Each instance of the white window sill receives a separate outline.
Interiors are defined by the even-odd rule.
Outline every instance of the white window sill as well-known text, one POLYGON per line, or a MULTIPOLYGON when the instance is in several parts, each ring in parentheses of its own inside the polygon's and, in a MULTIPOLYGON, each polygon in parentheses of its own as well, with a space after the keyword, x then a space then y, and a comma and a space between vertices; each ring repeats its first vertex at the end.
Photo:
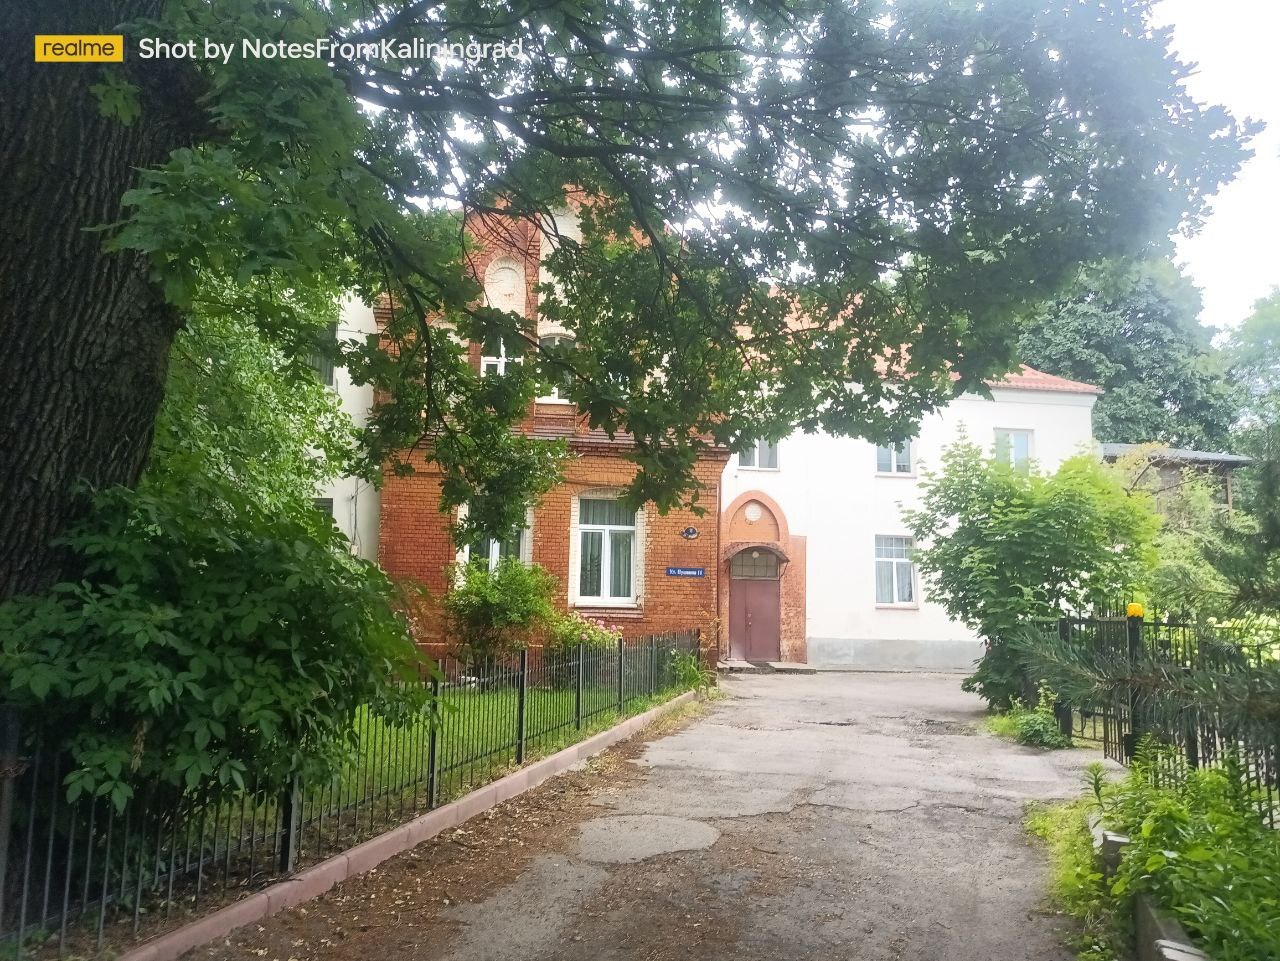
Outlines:
POLYGON ((915 472, 908 473, 894 472, 887 472, 877 471, 875 474, 876 477, 885 478, 910 479, 915 479, 917 476, 915 472))
POLYGON ((633 600, 628 601, 604 600, 589 598, 579 598, 574 600, 573 605, 574 609, 595 610, 640 610, 640 604, 633 600))
POLYGON ((875 608, 879 610, 895 610, 904 611, 919 610, 919 603, 876 603, 875 608))
POLYGON ((738 465, 738 469, 743 471, 764 472, 775 473, 780 472, 780 468, 759 467, 738 465))
POLYGON ((574 402, 568 399, 552 397, 535 397, 535 403, 543 404, 572 405, 574 402))

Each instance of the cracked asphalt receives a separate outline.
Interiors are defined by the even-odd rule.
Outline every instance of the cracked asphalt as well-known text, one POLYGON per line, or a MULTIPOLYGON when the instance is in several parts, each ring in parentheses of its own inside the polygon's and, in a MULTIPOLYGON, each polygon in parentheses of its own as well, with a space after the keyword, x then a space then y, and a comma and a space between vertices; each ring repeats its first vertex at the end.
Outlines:
POLYGON ((296 909, 194 956, 215 958, 340 959, 420 958, 424 961, 515 961, 831 959, 961 961, 1069 961, 1069 922, 1045 908, 1046 864, 1020 828, 1026 801, 1078 795, 1081 769, 1095 755, 1080 750, 1043 753, 980 733, 981 701, 960 691, 956 674, 739 675, 723 682, 729 696, 674 733, 630 745, 581 771, 570 773, 337 889, 306 909, 296 909))

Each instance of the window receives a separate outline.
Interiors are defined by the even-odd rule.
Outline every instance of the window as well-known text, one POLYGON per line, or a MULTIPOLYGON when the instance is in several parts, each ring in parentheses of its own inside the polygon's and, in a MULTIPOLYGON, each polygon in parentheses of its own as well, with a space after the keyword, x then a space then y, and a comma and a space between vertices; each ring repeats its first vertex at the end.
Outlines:
POLYGON ((501 376, 506 374, 508 365, 521 362, 523 351, 523 342, 515 341, 509 344, 506 340, 496 335, 491 335, 485 339, 482 348, 481 371, 484 376, 501 376))
POLYGON ((911 556, 913 545, 910 537, 877 535, 875 539, 875 569, 876 603, 884 605, 912 605, 916 603, 914 576, 914 566, 911 556))
POLYGON ((1028 466, 1031 457, 1032 441, 1032 430, 1013 430, 996 428, 995 433, 995 456, 997 461, 1020 468, 1028 466))
MULTIPOLYGON (((544 388, 544 393, 538 398, 542 400, 567 401, 569 389, 573 379, 571 371, 564 370, 557 373, 544 388)), ((575 345, 573 338, 562 334, 551 334, 540 337, 539 344, 544 350, 548 350, 553 357, 557 352, 572 350, 575 345)))
POLYGON ((778 555, 766 549, 751 549, 742 551, 735 555, 730 562, 730 577, 737 579, 764 579, 775 580, 779 578, 778 555))
MULTIPOLYGON (((327 386, 334 386, 334 362, 332 354, 318 345, 312 352, 309 361, 310 366, 315 370, 322 383, 327 386)), ((337 339, 337 323, 331 323, 327 329, 327 334, 321 338, 327 342, 336 345, 337 339)))
POLYGON ((912 442, 908 440, 892 446, 878 446, 876 450, 876 472, 883 474, 909 474, 913 471, 912 454, 912 442))
POLYGON ((636 514, 617 499, 582 497, 578 503, 578 554, 577 591, 579 601, 611 605, 634 603, 635 596, 636 514))
POLYGON ((759 440, 749 449, 739 453, 739 466, 744 467, 762 469, 778 469, 778 449, 776 444, 765 440, 759 440))
POLYGON ((495 571, 501 561, 508 558, 523 560, 525 555, 524 549, 525 539, 529 534, 528 529, 523 529, 504 539, 487 538, 469 549, 468 561, 474 563, 484 563, 490 572, 495 571))

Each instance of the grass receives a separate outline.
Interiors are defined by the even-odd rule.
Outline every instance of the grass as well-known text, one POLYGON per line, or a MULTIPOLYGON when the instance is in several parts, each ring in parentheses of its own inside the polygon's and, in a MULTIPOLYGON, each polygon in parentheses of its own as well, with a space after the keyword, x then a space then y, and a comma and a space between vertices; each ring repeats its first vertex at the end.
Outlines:
POLYGON ((1050 862, 1050 897, 1056 908, 1079 922, 1080 931, 1069 944, 1080 961, 1114 961, 1125 956, 1126 932, 1123 926, 1124 911, 1110 892, 1096 855, 1087 818, 1094 805, 1093 798, 1085 797, 1070 802, 1029 805, 1024 824, 1028 831, 1045 844, 1050 862))
POLYGON ((1018 736, 1017 723, 1012 713, 989 714, 984 720, 986 729, 991 733, 999 737, 1016 741, 1018 736))
MULTIPOLYGON (((511 688, 488 689, 456 687, 442 691, 441 720, 435 731, 439 770, 436 803, 449 801, 516 768, 517 726, 519 692, 511 688)), ((408 791, 424 801, 431 743, 431 724, 427 718, 405 727, 394 727, 363 712, 355 724, 360 738, 359 755, 343 772, 334 788, 339 807, 363 803, 368 799, 396 796, 408 791)), ((612 685, 597 685, 584 688, 582 728, 575 723, 576 692, 572 689, 549 688, 527 690, 524 762, 547 756, 682 693, 677 687, 650 695, 629 697, 621 713, 616 707, 617 691, 612 685)))

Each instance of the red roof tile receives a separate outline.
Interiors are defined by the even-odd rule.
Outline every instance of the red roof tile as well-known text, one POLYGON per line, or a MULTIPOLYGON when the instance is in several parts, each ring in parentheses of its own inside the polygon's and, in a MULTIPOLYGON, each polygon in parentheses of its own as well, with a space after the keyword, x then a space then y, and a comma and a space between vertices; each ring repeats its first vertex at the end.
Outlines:
POLYGON ((1009 374, 998 380, 987 381, 988 387, 1006 389, 1047 391, 1102 395, 1103 390, 1096 386, 1068 379, 1040 371, 1022 364, 1019 370, 1009 374))

